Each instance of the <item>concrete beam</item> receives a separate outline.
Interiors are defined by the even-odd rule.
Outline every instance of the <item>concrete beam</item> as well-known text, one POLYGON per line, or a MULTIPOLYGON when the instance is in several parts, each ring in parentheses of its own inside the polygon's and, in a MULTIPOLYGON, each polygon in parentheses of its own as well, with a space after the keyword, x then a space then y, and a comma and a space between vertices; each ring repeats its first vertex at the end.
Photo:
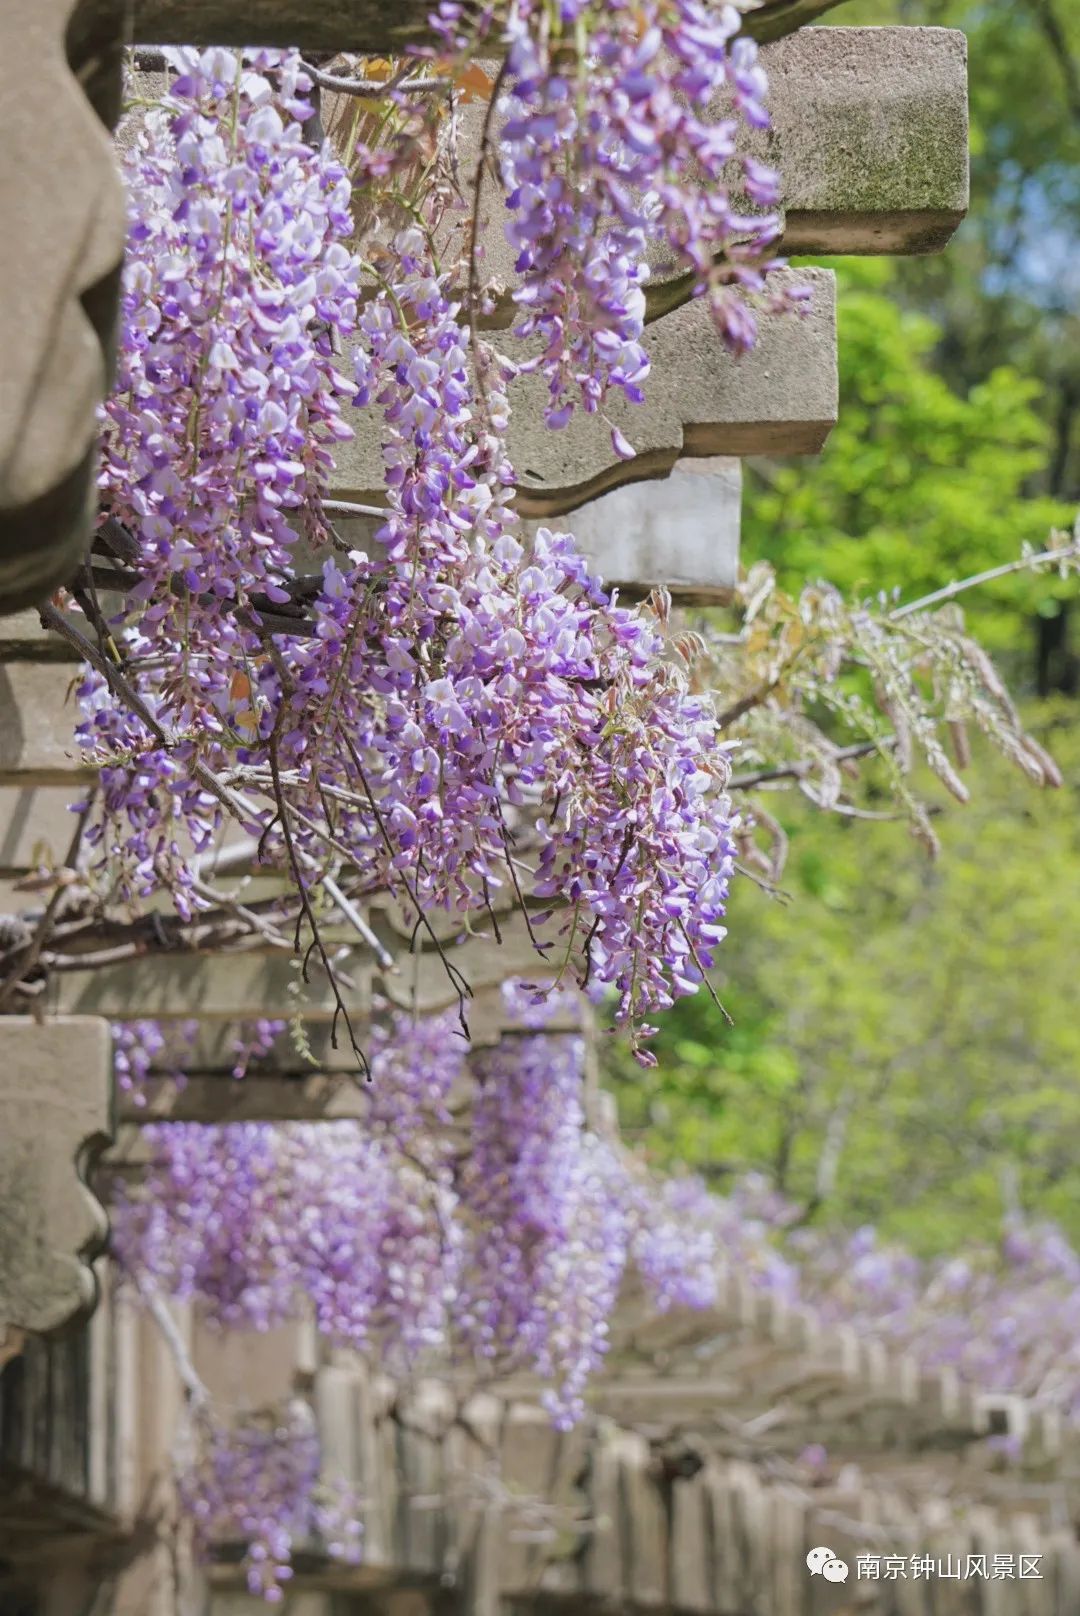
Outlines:
MULTIPOLYGON (((330 983, 314 959, 309 964, 309 982, 304 984, 295 955, 253 949, 213 954, 156 953, 84 970, 53 971, 48 981, 46 1008, 64 1014, 91 1014, 117 1019, 156 1018, 166 1020, 236 1021, 301 1016, 305 1021, 332 1022, 337 1004, 330 983)), ((559 949, 557 933, 545 953, 536 952, 523 917, 515 913, 500 924, 501 943, 489 932, 445 943, 442 953, 431 945, 411 955, 399 948, 397 970, 378 974, 377 991, 392 1005, 423 1014, 457 1005, 460 999, 442 957, 450 961, 475 995, 512 977, 542 978, 554 975, 559 949)), ((358 1025, 370 1015, 373 978, 371 958, 363 948, 333 950, 349 956, 338 965, 354 986, 343 986, 343 996, 358 1025)), ((466 996, 465 1013, 471 1024, 473 1000, 466 996)), ((339 1043, 348 1041, 339 1022, 339 1043)))
MULTIPOLYGON (((335 1069, 277 1072, 254 1071, 237 1080, 228 1073, 195 1070, 185 1074, 182 1085, 165 1079, 150 1088, 142 1105, 126 1094, 118 1096, 117 1122, 139 1127, 163 1120, 216 1124, 257 1121, 329 1121, 366 1118, 369 1114, 368 1091, 351 1050, 338 1050, 335 1069)), ((523 1029, 511 1023, 501 1003, 492 1003, 490 994, 480 993, 470 1015, 470 1050, 488 1047, 507 1037, 521 1036, 523 1029)), ((581 1019, 575 1012, 553 1016, 544 1026, 545 1033, 580 1033, 581 1019)), ((366 1047, 368 1027, 357 1028, 361 1046, 366 1047)))
MULTIPOLYGON (((95 1015, 116 1019, 154 1018, 168 1020, 234 1021, 296 1016, 322 1021, 332 1020, 336 1003, 326 976, 314 961, 309 966, 310 982, 303 983, 298 961, 290 954, 252 950, 213 955, 160 953, 87 970, 52 972, 46 994, 46 1008, 53 1013, 95 1015)), ((342 989, 349 1010, 361 1023, 370 1012, 370 968, 360 952, 339 967, 355 986, 342 989)), ((338 1040, 348 1042, 339 1021, 338 1040)))
MULTIPOLYGON (((72 645, 62 636, 42 626, 38 612, 32 608, 0 618, 0 661, 24 660, 61 662, 78 664, 81 660, 72 645)), ((76 620, 82 627, 81 613, 76 620)))
MULTIPOLYGON (((566 521, 596 576, 625 595, 644 596, 656 587, 666 587, 678 603, 707 604, 728 601, 739 575, 742 469, 738 458, 682 459, 664 480, 652 485, 629 484, 611 490, 573 512, 566 521)), ((534 518, 525 522, 525 531, 533 533, 544 524, 534 518)))
POLYGON ((767 155, 784 176, 784 252, 792 254, 910 255, 942 250, 966 213, 969 203, 967 44, 962 31, 936 27, 810 28, 768 47, 762 56, 769 74, 773 123, 767 155))
MULTIPOLYGON (((42 864, 58 864, 66 855, 77 821, 67 806, 77 794, 78 780, 69 777, 68 786, 12 785, 0 786, 0 876, 7 882, 42 864)), ((10 893, 0 897, 0 912, 29 907, 36 901, 31 895, 10 893)), ((0 740, 3 734, 4 720, 0 715, 0 740)), ((0 686, 4 678, 4 670, 0 667, 0 686)))
POLYGON ((0 662, 0 786, 68 786, 77 791, 81 782, 92 780, 95 774, 83 761, 73 733, 77 713, 71 690, 79 670, 63 663, 40 663, 20 660, 0 662))
MULTIPOLYGON (((686 457, 652 483, 624 483, 573 510, 523 518, 521 533, 531 539, 540 527, 554 524, 573 533, 594 574, 626 595, 640 598, 659 585, 668 588, 677 603, 704 604, 726 601, 739 573, 742 474, 740 458, 718 456, 701 459, 686 457)), ((354 546, 373 553, 381 520, 363 517, 337 517, 334 526, 354 546)), ((524 491, 518 501, 527 509, 548 508, 532 491, 524 491)), ((319 566, 319 557, 311 556, 312 566, 319 566)))
MULTIPOLYGON (((298 46, 307 51, 401 52, 414 43, 430 41, 431 0, 398 0, 391 6, 383 0, 324 0, 316 7, 307 0, 259 0, 240 8, 231 0, 133 0, 126 13, 126 36, 144 44, 259 45, 283 47, 298 46)), ((767 0, 744 18, 743 29, 755 38, 771 39, 798 27, 836 5, 840 0, 767 0)), ((79 0, 71 28, 77 42, 108 25, 117 14, 114 0, 79 0)))
POLYGON ((353 1056, 351 1072, 313 1073, 309 1076, 250 1074, 237 1081, 226 1075, 188 1075, 182 1087, 164 1082, 150 1094, 145 1105, 138 1105, 125 1095, 118 1101, 118 1123, 143 1126, 165 1120, 217 1124, 263 1121, 329 1121, 364 1118, 368 1112, 361 1075, 353 1056))
MULTIPOLYGON (((235 1081, 231 1075, 236 1063, 235 1042, 251 1031, 239 1019, 200 1020, 194 1041, 183 1045, 176 1058, 162 1057, 152 1063, 151 1070, 155 1078, 164 1080, 179 1069, 228 1086, 235 1081)), ((337 1050, 332 1047, 329 1022, 309 1020, 301 1016, 304 1034, 315 1064, 309 1064, 298 1051, 288 1029, 280 1038, 271 1054, 259 1063, 258 1072, 280 1078, 305 1078, 314 1074, 355 1073, 357 1061, 347 1042, 339 1037, 337 1050)), ((359 1036, 367 1037, 368 1021, 358 1017, 356 1024, 359 1036)))

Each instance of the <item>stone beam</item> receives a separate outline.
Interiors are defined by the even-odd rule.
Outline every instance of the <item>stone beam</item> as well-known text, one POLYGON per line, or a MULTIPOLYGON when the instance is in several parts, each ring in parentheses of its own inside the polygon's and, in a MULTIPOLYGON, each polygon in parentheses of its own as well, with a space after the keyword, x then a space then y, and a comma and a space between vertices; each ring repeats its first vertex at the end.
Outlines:
MULTIPOLYGON (((707 604, 727 601, 739 574, 739 539, 742 515, 742 461, 733 456, 716 456, 709 459, 682 459, 653 483, 623 483, 569 512, 560 511, 532 491, 522 491, 518 504, 528 511, 551 512, 522 519, 524 538, 534 538, 538 528, 554 524, 571 530, 594 575, 629 598, 641 598, 657 587, 668 588, 677 604, 707 604)), ((358 549, 377 554, 379 520, 372 517, 335 517, 335 529, 358 549)), ((321 566, 319 556, 305 553, 303 571, 321 566)), ((3 835, 0 831, 0 874, 3 867, 3 835)))
MULTIPOLYGON (((62 862, 70 845, 76 819, 67 806, 77 795, 77 781, 72 779, 67 787, 25 785, 0 787, 0 876, 6 883, 18 878, 42 863, 53 865, 62 862)), ((36 901, 31 895, 6 892, 0 899, 0 912, 29 907, 36 901)), ((2 745, 3 719, 0 715, 0 741, 2 745)), ((4 670, 0 666, 0 688, 4 679, 4 670)))
MULTIPOLYGON (((713 604, 729 600, 739 573, 742 469, 738 458, 681 459, 665 480, 651 485, 629 484, 614 488, 573 512, 566 521, 595 574, 625 596, 645 596, 655 587, 666 587, 678 603, 713 604)), ((524 525, 533 534, 543 523, 531 518, 524 525)))
MULTIPOLYGON (((151 1067, 154 1078, 163 1081, 179 1070, 227 1085, 234 1081, 231 1074, 236 1064, 235 1043, 251 1031, 240 1019, 200 1020, 193 1042, 186 1042, 174 1057, 165 1052, 151 1067)), ((312 1021, 300 1016, 304 1036, 312 1057, 311 1064, 299 1053, 289 1030, 284 1033, 269 1056, 259 1062, 257 1072, 281 1078, 309 1077, 315 1073, 330 1074, 355 1073, 356 1060, 347 1040, 339 1038, 337 1050, 332 1046, 330 1023, 323 1021, 312 1021)), ((366 1038, 369 1022, 358 1018, 357 1031, 361 1039, 366 1038)))
MULTIPOLYGON (((942 251, 965 216, 969 205, 967 46, 963 32, 936 27, 808 28, 767 48, 761 57, 768 73, 772 128, 748 137, 747 149, 780 172, 782 189, 780 250, 787 255, 912 256, 942 251)), ((647 317, 653 321, 691 296, 694 276, 658 274, 647 287, 647 317)))
MULTIPOLYGON (((623 484, 556 520, 572 531, 594 574, 629 597, 645 597, 655 586, 667 587, 677 602, 696 605, 727 601, 739 572, 742 472, 739 458, 719 456, 705 459, 684 458, 662 479, 651 484, 623 484)), ((351 543, 372 553, 380 520, 363 517, 335 518, 337 530, 351 543)), ((525 517, 522 530, 529 539, 552 519, 525 517)), ((0 870, 3 858, 3 840, 0 834, 0 870)))
POLYGON ((109 1030, 105 1021, 87 1017, 45 1021, 13 1016, 0 1019, 0 1341, 9 1327, 43 1333, 57 1329, 91 1310, 97 1295, 91 1262, 102 1246, 108 1228, 103 1211, 81 1177, 91 1159, 106 1145, 111 1124, 111 1054, 109 1030))
POLYGON ((92 780, 96 772, 84 762, 73 733, 78 714, 71 691, 79 669, 59 662, 40 663, 18 660, 0 662, 0 786, 15 787, 65 786, 77 792, 81 784, 92 780))
MULTIPOLYGON (((309 966, 309 982, 303 982, 297 958, 284 952, 270 953, 253 950, 215 954, 162 953, 129 959, 110 966, 51 973, 46 994, 47 1010, 64 1014, 95 1015, 113 1019, 154 1018, 164 1020, 236 1021, 298 1016, 317 1021, 332 1021, 336 1002, 324 972, 314 961, 309 966)), ((370 967, 360 951, 351 959, 339 963, 342 993, 349 1011, 362 1024, 370 1009, 370 967)), ((347 1046, 348 1038, 339 1020, 338 1042, 347 1046)))
POLYGON ((362 1078, 352 1057, 353 1072, 319 1072, 308 1075, 269 1075, 252 1073, 239 1080, 220 1074, 186 1074, 183 1087, 163 1083, 141 1106, 125 1095, 118 1098, 118 1124, 143 1126, 164 1120, 218 1124, 260 1121, 330 1121, 364 1118, 368 1113, 362 1078))
MULTIPOLYGON (((136 1101, 131 1095, 117 1095, 117 1123, 139 1127, 163 1120, 214 1124, 257 1121, 332 1121, 369 1116, 368 1093, 351 1050, 338 1047, 334 1066, 285 1071, 254 1070, 238 1080, 228 1072, 185 1071, 182 1084, 163 1078, 136 1101)), ((504 1038, 520 1036, 523 1030, 509 1016, 496 989, 479 991, 469 1010, 470 1049, 489 1047, 504 1038)), ((544 1033, 576 1033, 582 1030, 581 1014, 575 1009, 555 1014, 544 1023, 544 1033)), ((367 1024, 356 1029, 362 1047, 366 1047, 369 1028, 367 1024)), ((291 1055, 294 1066, 299 1064, 299 1057, 291 1055)))
MULTIPOLYGON (((297 1016, 311 1022, 333 1022, 336 998, 323 970, 311 960, 305 984, 295 955, 254 949, 210 954, 161 952, 83 970, 52 971, 47 984, 46 1005, 49 1011, 124 1019, 236 1021, 297 1016)), ((545 978, 554 974, 559 945, 557 931, 545 952, 537 952, 521 914, 513 914, 500 924, 501 943, 490 932, 444 943, 441 951, 430 945, 411 955, 399 946, 395 970, 379 972, 374 985, 389 1004, 422 1014, 459 1005, 459 996, 443 959, 451 961, 475 995, 512 977, 545 978)), ((332 952, 349 956, 338 961, 343 999, 359 1025, 370 1015, 373 980, 372 961, 366 949, 336 946, 332 952)), ((373 915, 374 927, 393 946, 394 934, 373 915)), ((472 997, 466 996, 464 1014, 471 1021, 472 997)), ((347 1036, 339 1021, 338 1042, 347 1047, 347 1036)))
POLYGON ((935 27, 811 28, 769 47, 763 57, 769 73, 773 124, 767 154, 782 174, 784 201, 783 250, 789 254, 907 255, 941 250, 967 212, 969 202, 967 48, 962 31, 935 27))
MULTIPOLYGON (((230 0, 134 0, 126 9, 130 37, 142 44, 164 44, 297 46, 308 51, 400 52, 413 44, 430 40, 428 21, 433 8, 430 0, 323 0, 316 6, 308 0, 255 0, 243 7, 230 0)), ((797 28, 835 6, 841 0, 767 0, 744 18, 743 29, 754 37, 770 40, 797 28)), ((72 28, 78 41, 107 26, 120 14, 116 0, 79 0, 72 28)))
MULTIPOLYGON (((682 459, 664 481, 650 487, 630 484, 614 488, 572 513, 568 523, 594 572, 609 586, 631 596, 646 595, 655 587, 666 587, 678 602, 704 604, 728 601, 739 573, 742 469, 738 458, 682 459)), ((526 529, 533 531, 542 524, 535 519, 526 522, 526 529)))
MULTIPOLYGON (((621 484, 665 477, 681 458, 817 453, 838 416, 834 277, 826 270, 779 271, 779 275, 811 285, 811 303, 804 315, 763 315, 758 345, 740 360, 724 351, 703 302, 688 302, 648 328, 644 340, 652 365, 644 403, 636 406, 613 399, 606 412, 639 452, 627 462, 614 455, 606 420, 578 412, 564 431, 549 431, 542 420, 547 385, 535 374, 518 378, 510 385, 510 454, 519 476, 517 506, 522 515, 543 520, 559 516, 621 484)), ((379 422, 370 410, 351 415, 356 437, 339 448, 333 491, 338 498, 380 500, 383 480, 379 422)))

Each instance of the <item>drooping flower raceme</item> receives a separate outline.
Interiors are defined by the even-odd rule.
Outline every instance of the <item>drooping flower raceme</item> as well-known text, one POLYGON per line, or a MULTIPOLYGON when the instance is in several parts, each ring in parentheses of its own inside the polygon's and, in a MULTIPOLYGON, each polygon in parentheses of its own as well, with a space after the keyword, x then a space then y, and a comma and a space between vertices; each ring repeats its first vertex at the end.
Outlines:
POLYGON ((183 1021, 167 1031, 161 1022, 150 1019, 142 1019, 132 1022, 116 1022, 111 1027, 116 1086, 138 1109, 146 1106, 154 1068, 175 1062, 175 1069, 168 1076, 175 1086, 182 1087, 186 1081, 183 1069, 183 1059, 186 1049, 197 1035, 198 1023, 193 1020, 183 1021))
POLYGON ((164 1122, 144 1130, 155 1161, 146 1184, 137 1192, 119 1191, 114 1214, 114 1245, 124 1264, 165 1295, 203 1300, 220 1327, 265 1330, 293 1316, 306 1296, 320 1329, 333 1340, 362 1349, 380 1342, 388 1362, 406 1366, 423 1348, 442 1341, 446 1308, 457 1268, 459 1242, 447 1221, 456 1202, 446 1148, 436 1137, 451 1087, 461 1073, 465 1045, 452 1035, 452 1017, 416 1026, 398 1017, 394 1038, 375 1038, 367 1120, 363 1126, 348 1123, 191 1125, 164 1122))
POLYGON ((119 386, 107 409, 102 534, 135 576, 113 629, 140 712, 93 673, 83 682, 80 739, 101 766, 105 819, 94 831, 111 876, 126 897, 168 886, 183 915, 207 906, 191 858, 210 845, 227 806, 259 840, 261 855, 316 891, 329 851, 347 862, 358 890, 389 889, 408 907, 481 913, 500 887, 550 902, 541 942, 558 971, 617 991, 619 1017, 633 1024, 699 984, 718 940, 733 855, 726 761, 707 700, 688 693, 648 615, 619 607, 591 577, 569 536, 541 531, 530 550, 514 535, 513 474, 505 453, 507 366, 481 346, 478 388, 463 319, 419 225, 394 240, 395 283, 372 293, 357 314, 360 261, 349 249, 348 185, 336 158, 301 141, 306 80, 294 57, 183 54, 183 73, 145 124, 130 159, 133 215, 119 386), (369 554, 332 547, 322 501, 347 399, 381 417, 387 515, 369 554), (297 582, 299 540, 315 545, 317 567, 297 582))
MULTIPOLYGON (((745 293, 765 291, 779 229, 777 175, 755 157, 735 152, 739 129, 767 127, 766 84, 753 41, 738 36, 742 17, 733 5, 710 6, 698 0, 604 0, 522 0, 512 12, 505 75, 507 86, 499 152, 510 220, 506 228, 521 280, 513 296, 523 312, 516 332, 539 350, 531 362, 548 380, 547 420, 553 427, 565 426, 577 404, 594 413, 612 389, 639 403, 649 364, 642 342, 650 265, 690 277, 692 293, 707 294, 720 336, 736 353, 753 346, 757 323, 745 293)), ((634 453, 619 431, 612 429, 616 453, 634 453)))
POLYGON ((545 1396, 559 1423, 569 1423, 583 1411, 582 1394, 605 1349, 608 1327, 627 1262, 632 1226, 626 1204, 628 1180, 611 1148, 584 1129, 581 1040, 571 1035, 527 1035, 474 1058, 477 1081, 470 1152, 461 1169, 461 1194, 469 1233, 466 1249, 466 1283, 459 1323, 479 1356, 502 1363, 519 1355, 553 1385, 545 1396))
POLYGON ((292 1574, 291 1559, 296 1543, 310 1542, 317 1533, 335 1559, 354 1564, 361 1558, 362 1535, 357 1502, 344 1483, 321 1475, 321 1450, 312 1409, 298 1397, 282 1409, 265 1410, 229 1423, 205 1412, 189 1435, 187 1459, 177 1467, 178 1496, 185 1518, 191 1523, 196 1550, 206 1558, 215 1546, 243 1544, 247 1589, 272 1604, 280 1603, 292 1574))

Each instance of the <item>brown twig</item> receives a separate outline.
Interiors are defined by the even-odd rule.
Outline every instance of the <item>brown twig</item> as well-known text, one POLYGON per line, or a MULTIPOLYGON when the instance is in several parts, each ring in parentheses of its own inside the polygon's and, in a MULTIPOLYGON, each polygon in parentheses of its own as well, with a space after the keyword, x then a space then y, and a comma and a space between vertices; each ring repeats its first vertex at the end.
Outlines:
MULTIPOLYGON (((67 889, 61 882, 57 882, 33 935, 18 965, 0 986, 0 1013, 6 1011, 21 984, 38 963, 53 930, 57 914, 67 889)), ((78 818, 63 867, 74 870, 77 866, 82 840, 92 811, 95 788, 78 818)))
POLYGON ((303 60, 300 66, 317 87, 328 92, 368 98, 379 98, 395 94, 414 95, 440 92, 452 87, 452 80, 448 78, 429 78, 417 77, 410 79, 404 77, 407 67, 389 80, 361 79, 351 79, 324 71, 303 60))
MULTIPOLYGON (((370 1066, 357 1041, 350 1014, 338 987, 337 974, 329 959, 319 924, 308 895, 295 845, 281 778, 279 750, 281 733, 288 710, 288 702, 283 698, 268 741, 268 754, 276 805, 287 856, 297 891, 301 900, 303 915, 307 920, 312 932, 312 942, 302 963, 303 981, 308 982, 308 958, 313 947, 318 953, 335 999, 335 1009, 331 1027, 331 1046, 337 1049, 337 1025, 339 1016, 343 1018, 352 1049, 366 1078, 371 1076, 370 1066)), ((288 674, 278 658, 279 676, 283 678, 283 697, 287 696, 288 674)), ((296 930, 296 948, 299 949, 300 919, 298 915, 296 930)))
MULTIPOLYGON (((402 883, 417 912, 418 923, 424 927, 432 941, 458 998, 458 1017, 464 1038, 471 1039, 465 1011, 467 997, 472 997, 472 990, 467 980, 448 957, 417 895, 403 872, 399 872, 402 883)), ((381 837, 392 858, 394 848, 382 815, 372 793, 360 758, 351 738, 346 734, 344 738, 381 837)))

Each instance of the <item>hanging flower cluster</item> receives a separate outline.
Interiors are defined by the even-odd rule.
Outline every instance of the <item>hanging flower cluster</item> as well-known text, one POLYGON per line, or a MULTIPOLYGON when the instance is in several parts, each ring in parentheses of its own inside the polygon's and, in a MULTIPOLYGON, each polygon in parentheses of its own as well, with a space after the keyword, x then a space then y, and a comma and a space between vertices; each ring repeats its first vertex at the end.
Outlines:
POLYGON ((324 1335, 364 1350, 376 1339, 402 1365, 442 1338, 448 1294, 458 1272, 460 1240, 445 1237, 454 1202, 450 1170, 433 1131, 445 1117, 446 1099, 464 1064, 463 1042, 453 1036, 453 1019, 445 1017, 415 1028, 401 1018, 394 1036, 375 1035, 368 1123, 190 1125, 163 1123, 143 1130, 155 1164, 145 1184, 130 1194, 120 1189, 114 1219, 114 1245, 123 1263, 164 1294, 205 1300, 221 1327, 266 1330, 293 1316, 305 1296, 324 1335))
POLYGON ((192 867, 230 811, 259 839, 260 854, 314 892, 329 856, 346 861, 356 891, 389 890, 415 910, 483 911, 501 886, 550 905, 538 942, 579 983, 615 988, 619 1018, 640 1029, 644 1015, 697 988, 718 944, 733 851, 726 762, 707 698, 689 694, 649 616, 617 606, 590 577, 569 536, 542 532, 530 551, 514 534, 513 473, 505 455, 507 365, 481 345, 478 378, 469 362, 470 336, 419 225, 394 239, 394 277, 356 310, 361 263, 349 249, 349 187, 337 159, 302 142, 308 82, 293 56, 179 53, 182 73, 144 125, 129 160, 133 215, 119 386, 107 409, 101 538, 126 568, 126 606, 111 628, 132 702, 98 671, 83 681, 80 738, 102 771, 105 820, 94 828, 103 860, 128 896, 168 886, 183 915, 205 906, 192 867), (336 544, 322 503, 346 399, 381 416, 388 514, 369 555, 336 544), (297 574, 299 541, 315 545, 319 571, 297 574))
POLYGON ((177 1469, 178 1499, 185 1519, 192 1525, 195 1550, 203 1557, 222 1544, 243 1544, 247 1589, 272 1604, 280 1603, 292 1574, 291 1558, 296 1544, 319 1537, 333 1558, 350 1565, 361 1558, 362 1530, 357 1501, 346 1486, 321 1476, 321 1449, 311 1408, 301 1399, 293 1399, 286 1408, 226 1423, 204 1412, 190 1434, 189 1451, 177 1469))
POLYGON ((174 1029, 166 1030, 162 1023, 151 1019, 143 1019, 132 1022, 115 1023, 112 1028, 114 1070, 117 1088, 139 1109, 147 1105, 152 1072, 175 1060, 177 1070, 170 1076, 177 1086, 182 1087, 185 1081, 182 1065, 184 1052, 197 1033, 198 1023, 194 1021, 180 1022, 174 1029))
MULTIPOLYGON (((735 148, 740 129, 767 127, 766 82, 753 41, 738 36, 742 18, 736 7, 681 0, 599 3, 594 0, 520 0, 508 28, 506 119, 501 128, 499 153, 520 282, 513 295, 523 312, 516 331, 539 349, 530 362, 549 382, 548 425, 566 425, 577 403, 594 413, 612 388, 638 403, 649 365, 642 343, 650 265, 689 277, 693 294, 707 294, 720 337, 736 353, 753 346, 757 323, 746 292, 764 293, 781 224, 776 213, 780 182, 774 170, 735 148)), ((634 451, 615 428, 612 445, 624 457, 634 451)))

